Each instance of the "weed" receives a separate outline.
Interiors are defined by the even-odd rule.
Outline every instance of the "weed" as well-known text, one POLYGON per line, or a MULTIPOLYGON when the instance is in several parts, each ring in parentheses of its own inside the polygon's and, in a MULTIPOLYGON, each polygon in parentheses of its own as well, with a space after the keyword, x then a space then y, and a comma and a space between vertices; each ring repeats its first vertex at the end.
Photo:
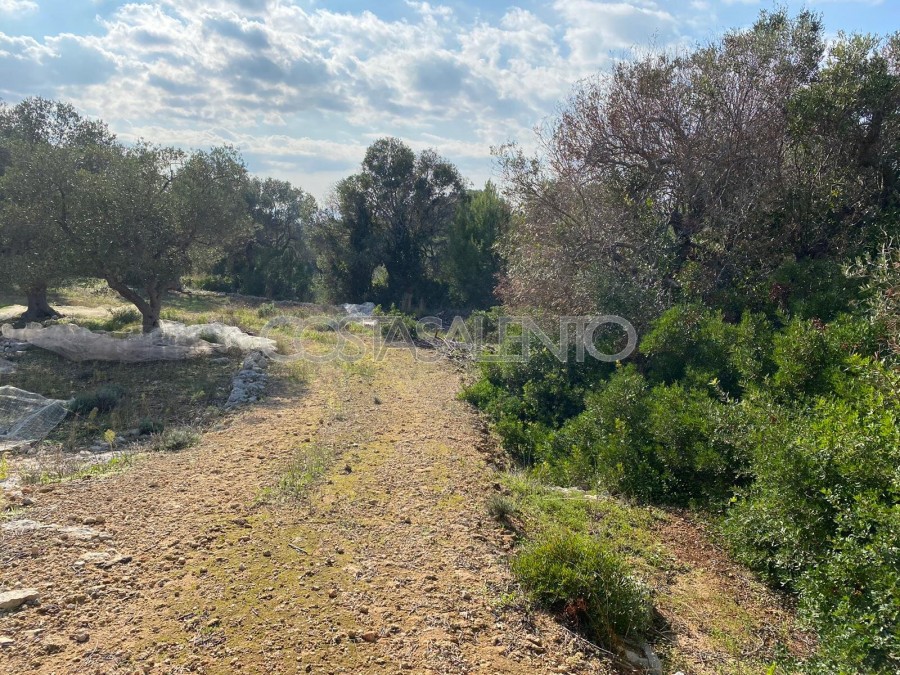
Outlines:
POLYGON ((105 385, 92 392, 84 393, 77 395, 69 406, 71 411, 77 414, 88 415, 94 410, 100 413, 105 413, 109 412, 115 408, 125 395, 125 391, 120 387, 113 385, 105 385))
POLYGON ((139 435, 150 435, 163 433, 164 428, 164 424, 151 418, 144 418, 139 421, 138 429, 139 435))
POLYGON ((284 495, 295 499, 304 496, 307 490, 317 479, 323 475, 330 465, 333 455, 333 448, 317 443, 303 445, 297 449, 287 469, 280 479, 278 487, 280 492, 284 495))
POLYGON ((257 316, 260 318, 270 318, 279 315, 280 311, 273 301, 269 303, 266 303, 257 308, 257 316))
POLYGON ((157 451, 168 452, 173 452, 185 449, 197 444, 200 439, 200 434, 188 427, 178 427, 165 430, 156 440, 152 448, 157 451))
POLYGON ((501 523, 508 523, 511 516, 515 514, 517 510, 517 506, 513 499, 505 495, 495 493, 490 496, 487 503, 488 514, 497 521, 501 523))

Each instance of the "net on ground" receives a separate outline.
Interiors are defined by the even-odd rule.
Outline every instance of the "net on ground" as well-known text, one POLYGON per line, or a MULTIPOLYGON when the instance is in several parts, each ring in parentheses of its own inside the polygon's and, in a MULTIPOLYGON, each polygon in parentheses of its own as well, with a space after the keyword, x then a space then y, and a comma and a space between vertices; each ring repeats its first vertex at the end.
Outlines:
POLYGON ((38 324, 31 324, 20 330, 5 324, 0 331, 4 337, 29 343, 76 361, 94 360, 128 362, 137 362, 186 359, 234 349, 246 352, 256 350, 270 355, 276 348, 276 341, 265 338, 250 336, 234 326, 215 323, 188 326, 175 322, 162 321, 159 329, 149 334, 131 335, 123 337, 101 332, 96 332, 71 324, 60 324, 43 327, 38 324))
POLYGON ((66 402, 49 398, 10 386, 0 386, 0 452, 22 444, 41 440, 55 428, 68 414, 66 402))

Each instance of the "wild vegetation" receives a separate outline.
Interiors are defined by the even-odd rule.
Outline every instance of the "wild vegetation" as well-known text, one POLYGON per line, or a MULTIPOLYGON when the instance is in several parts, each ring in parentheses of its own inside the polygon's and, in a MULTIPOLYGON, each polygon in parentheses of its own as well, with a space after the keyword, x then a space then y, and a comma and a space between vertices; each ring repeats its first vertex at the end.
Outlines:
MULTIPOLYGON (((562 313, 622 313, 644 329, 638 351, 626 364, 559 363, 545 346, 528 363, 486 364, 464 396, 490 414, 505 444, 542 480, 657 504, 691 507, 714 524, 737 558, 798 599, 801 616, 818 634, 819 650, 802 666, 810 672, 895 672, 900 666, 900 595, 897 584, 900 499, 900 391, 896 365, 898 208, 900 204, 900 37, 841 36, 829 44, 815 15, 762 14, 754 28, 686 54, 653 56, 620 65, 611 75, 581 85, 543 140, 543 156, 531 159, 512 146, 499 150, 510 198, 523 217, 503 243, 510 270, 502 289, 506 302, 562 313)), ((555 603, 529 571, 523 578, 555 603)), ((573 588, 568 603, 588 595, 573 588)), ((548 562, 546 584, 557 574, 548 562)))

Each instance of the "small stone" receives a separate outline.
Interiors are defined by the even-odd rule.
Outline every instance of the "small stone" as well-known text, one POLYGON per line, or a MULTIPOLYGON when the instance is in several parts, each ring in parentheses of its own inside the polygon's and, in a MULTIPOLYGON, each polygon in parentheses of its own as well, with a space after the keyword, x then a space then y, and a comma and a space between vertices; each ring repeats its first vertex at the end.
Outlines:
POLYGON ((338 591, 334 589, 332 589, 329 593, 329 598, 333 599, 337 597, 338 595, 338 591))
POLYGON ((0 636, 0 648, 12 647, 15 643, 14 639, 7 636, 0 636))
POLYGON ((377 641, 378 637, 377 633, 373 631, 367 631, 362 633, 360 637, 366 642, 370 643, 374 643, 377 641))
POLYGON ((101 516, 89 516, 82 519, 82 525, 100 525, 105 523, 105 518, 101 516))
POLYGON ((84 631, 80 631, 72 635, 72 640, 79 644, 83 644, 89 641, 89 634, 84 631))
POLYGON ((37 589, 30 588, 25 589, 19 589, 6 592, 0 593, 0 610, 10 610, 15 609, 26 603, 33 603, 39 601, 40 595, 37 589))

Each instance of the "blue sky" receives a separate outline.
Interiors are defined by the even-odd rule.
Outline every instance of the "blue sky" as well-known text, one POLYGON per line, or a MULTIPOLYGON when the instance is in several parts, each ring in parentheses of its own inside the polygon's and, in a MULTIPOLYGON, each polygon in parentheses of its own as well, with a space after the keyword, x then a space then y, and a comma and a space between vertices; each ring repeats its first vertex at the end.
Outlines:
MULTIPOLYGON (((253 172, 288 179, 324 200, 335 181, 355 171, 368 144, 384 134, 401 137, 416 149, 432 147, 456 164, 477 187, 492 175, 490 147, 513 139, 528 147, 534 127, 553 114, 577 80, 607 68, 635 47, 675 48, 714 38, 727 29, 748 26, 768 3, 751 0, 513 0, 509 2, 462 0, 431 2, 393 0, 371 3, 348 0, 170 0, 121 2, 113 0, 0 0, 0 97, 11 104, 30 94, 71 100, 83 113, 105 119, 122 140, 145 139, 194 149, 227 142, 240 148, 253 172)), ((900 0, 815 0, 785 3, 792 11, 807 7, 822 13, 827 30, 887 33, 900 30, 900 0)))

